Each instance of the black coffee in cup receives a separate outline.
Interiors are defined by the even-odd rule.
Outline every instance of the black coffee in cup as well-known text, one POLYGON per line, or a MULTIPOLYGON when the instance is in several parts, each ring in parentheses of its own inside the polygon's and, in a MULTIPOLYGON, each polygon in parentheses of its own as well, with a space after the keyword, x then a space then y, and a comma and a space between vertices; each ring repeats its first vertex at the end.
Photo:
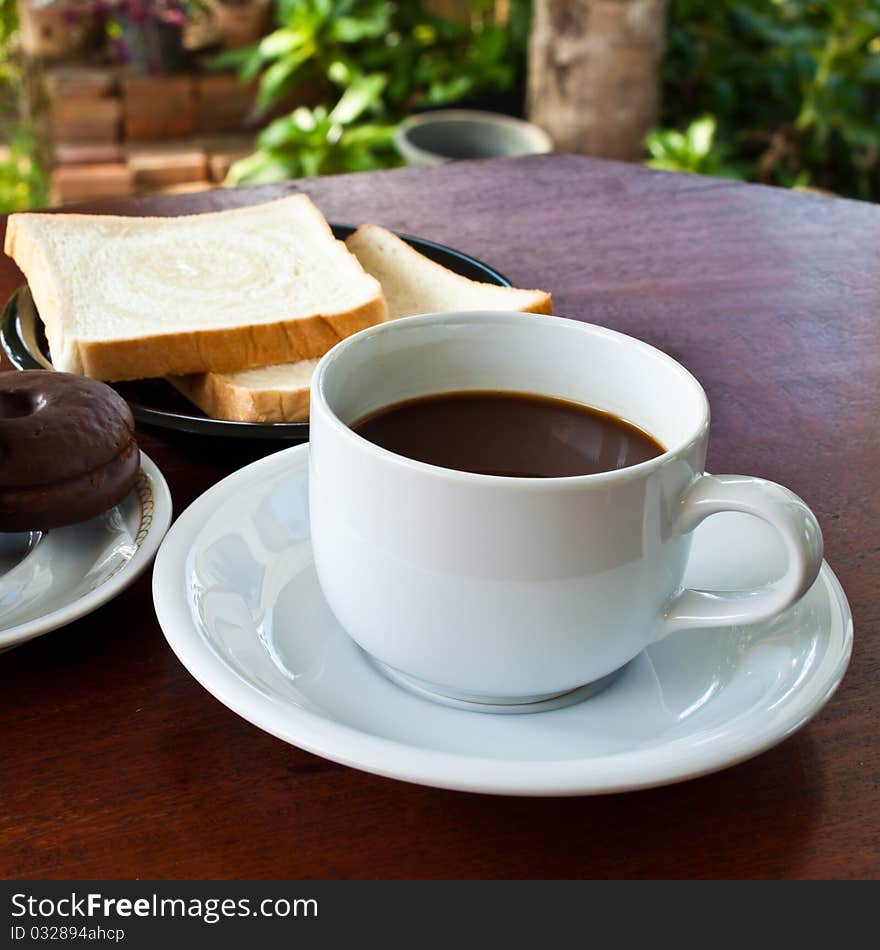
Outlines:
POLYGON ((473 473, 522 477, 563 477, 607 472, 631 466, 663 454, 666 449, 650 435, 634 425, 614 415, 588 406, 552 397, 519 392, 465 391, 425 396, 392 404, 363 417, 350 427, 368 441, 399 455, 445 468, 473 473))

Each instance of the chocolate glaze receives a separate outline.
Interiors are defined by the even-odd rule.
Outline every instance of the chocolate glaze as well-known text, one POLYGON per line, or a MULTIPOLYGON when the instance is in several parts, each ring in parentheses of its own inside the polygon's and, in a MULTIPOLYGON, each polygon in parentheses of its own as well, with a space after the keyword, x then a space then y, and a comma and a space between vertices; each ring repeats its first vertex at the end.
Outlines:
POLYGON ((0 531, 44 530, 86 520, 114 506, 131 490, 139 469, 139 452, 134 437, 134 424, 129 407, 117 393, 104 383, 71 374, 37 370, 0 373, 0 531))

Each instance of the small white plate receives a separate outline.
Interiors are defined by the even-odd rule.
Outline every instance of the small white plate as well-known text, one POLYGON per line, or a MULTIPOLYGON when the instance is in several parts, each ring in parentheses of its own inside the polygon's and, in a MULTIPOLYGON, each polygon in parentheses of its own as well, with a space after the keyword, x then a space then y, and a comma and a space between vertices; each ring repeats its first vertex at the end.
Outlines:
POLYGON ((104 514, 85 522, 39 534, 0 534, 0 650, 14 646, 71 622, 96 609, 130 585, 149 564, 170 524, 172 509, 171 497, 166 481, 153 461, 141 451, 141 467, 135 487, 121 503, 104 514))
MULTIPOLYGON (((832 695, 848 665, 852 641, 851 613, 841 587, 826 563, 812 589, 799 603, 773 621, 755 626, 681 633, 641 653, 601 694, 569 708, 518 716, 496 715, 450 708, 419 697, 387 680, 345 634, 325 603, 314 571, 308 521, 308 445, 271 455, 227 477, 194 502, 170 530, 158 553, 153 576, 154 602, 166 639, 191 674, 224 704, 265 731, 316 754, 370 772, 427 785, 472 791, 524 795, 570 795, 614 792, 671 783, 721 769, 762 752, 802 727, 832 695)), ((735 513, 713 516, 696 532, 686 586, 720 589, 750 588, 782 576, 786 554, 772 530, 756 519, 735 513)))

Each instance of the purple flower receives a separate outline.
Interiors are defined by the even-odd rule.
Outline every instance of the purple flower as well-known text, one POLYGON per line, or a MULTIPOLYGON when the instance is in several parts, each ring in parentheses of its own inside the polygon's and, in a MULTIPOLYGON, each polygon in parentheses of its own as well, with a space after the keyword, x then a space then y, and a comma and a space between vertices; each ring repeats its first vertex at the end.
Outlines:
POLYGON ((180 9, 168 9, 161 15, 161 19, 168 24, 179 26, 181 28, 185 27, 186 19, 186 15, 180 9))

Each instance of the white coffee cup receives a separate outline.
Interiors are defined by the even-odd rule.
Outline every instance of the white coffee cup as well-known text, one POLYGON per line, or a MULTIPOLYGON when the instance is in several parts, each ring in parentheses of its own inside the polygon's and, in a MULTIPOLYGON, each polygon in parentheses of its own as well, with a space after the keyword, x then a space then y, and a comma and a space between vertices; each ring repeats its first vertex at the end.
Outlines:
POLYGON ((561 318, 506 312, 434 313, 381 324, 341 341, 318 364, 311 387, 310 516, 316 569, 327 603, 350 636, 393 677, 419 691, 455 701, 515 708, 568 694, 582 686, 602 682, 656 640, 680 629, 746 624, 768 619, 797 601, 814 582, 822 562, 822 538, 815 516, 795 494, 776 484, 755 477, 703 474, 709 431, 709 404, 698 381, 675 360, 641 341, 604 328, 561 318), (610 412, 644 429, 668 449, 660 456, 624 469, 576 477, 522 478, 466 473, 415 461, 387 451, 356 434, 350 426, 370 412, 409 398, 465 390, 507 390, 560 397, 610 412), (779 533, 790 556, 786 575, 763 589, 739 592, 681 590, 693 530, 706 516, 723 511, 745 512, 768 521, 779 533))

